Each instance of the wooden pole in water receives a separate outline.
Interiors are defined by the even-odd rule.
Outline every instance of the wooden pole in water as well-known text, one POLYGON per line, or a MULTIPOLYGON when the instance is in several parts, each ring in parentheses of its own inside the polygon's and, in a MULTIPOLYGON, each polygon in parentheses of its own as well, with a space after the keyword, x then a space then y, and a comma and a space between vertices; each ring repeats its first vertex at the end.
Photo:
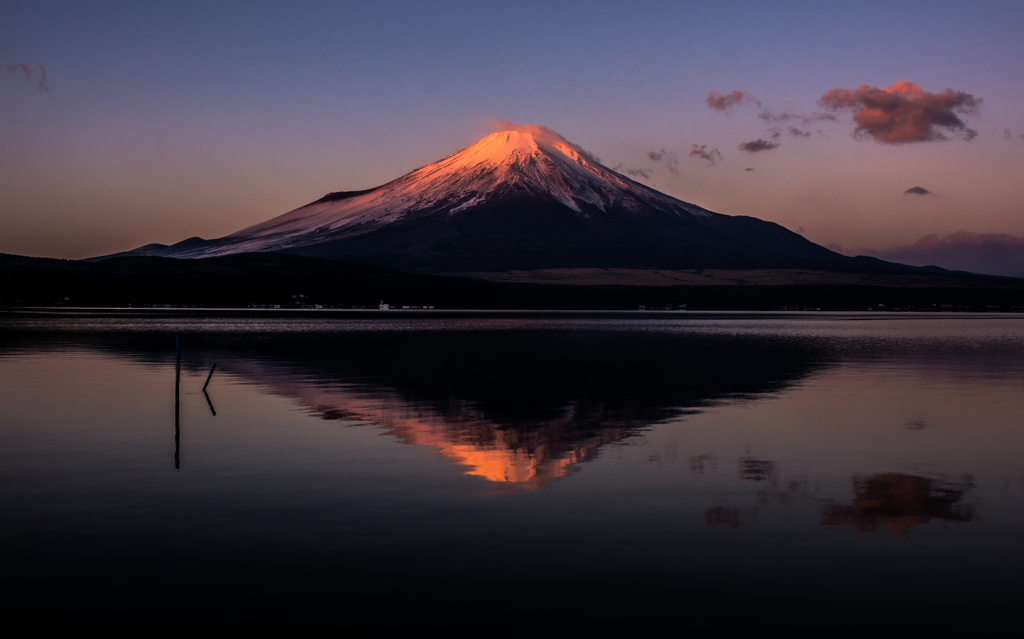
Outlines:
POLYGON ((216 413, 211 399, 205 389, 204 388, 203 393, 208 402, 212 415, 212 416, 216 416, 216 413))
POLYGON ((179 408, 180 372, 180 360, 179 337, 176 335, 176 355, 175 378, 175 451, 174 460, 176 469, 180 468, 180 424, 179 417, 180 413, 179 408))
POLYGON ((212 415, 216 416, 215 410, 211 400, 206 390, 209 383, 216 367, 216 362, 211 368, 206 381, 203 387, 202 391, 208 402, 212 415))
POLYGON ((216 367, 216 362, 212 367, 208 375, 208 377, 203 387, 203 391, 205 392, 208 385, 209 384, 213 374, 216 367))

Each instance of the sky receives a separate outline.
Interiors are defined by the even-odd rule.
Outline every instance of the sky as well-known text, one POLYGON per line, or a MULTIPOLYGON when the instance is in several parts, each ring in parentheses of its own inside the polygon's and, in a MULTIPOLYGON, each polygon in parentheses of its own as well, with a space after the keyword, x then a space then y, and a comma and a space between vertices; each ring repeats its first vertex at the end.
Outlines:
POLYGON ((289 2, 4 2, 0 11, 0 252, 49 257, 82 258, 192 237, 219 237, 291 210, 332 191, 368 189, 464 148, 493 130, 501 119, 544 125, 648 185, 716 212, 769 219, 836 250, 1024 277, 1024 4, 1017 2, 636 2, 289 2))

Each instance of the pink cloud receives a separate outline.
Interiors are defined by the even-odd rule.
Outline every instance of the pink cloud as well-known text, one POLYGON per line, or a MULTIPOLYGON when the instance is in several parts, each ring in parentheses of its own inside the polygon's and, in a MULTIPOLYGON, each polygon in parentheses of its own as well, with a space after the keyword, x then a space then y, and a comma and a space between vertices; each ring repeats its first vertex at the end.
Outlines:
POLYGON ((760 107, 761 103, 755 96, 743 91, 735 90, 729 93, 723 94, 711 90, 705 100, 709 107, 718 111, 726 111, 733 107, 745 104, 753 104, 760 107))
POLYGON ((855 89, 831 89, 819 99, 819 104, 831 110, 852 110, 855 124, 854 136, 860 138, 871 138, 883 143, 892 144, 933 141, 947 139, 940 129, 956 132, 966 140, 973 139, 978 133, 967 127, 957 114, 975 114, 982 99, 961 91, 947 89, 940 93, 926 92, 914 82, 900 81, 882 89, 864 84, 855 89))

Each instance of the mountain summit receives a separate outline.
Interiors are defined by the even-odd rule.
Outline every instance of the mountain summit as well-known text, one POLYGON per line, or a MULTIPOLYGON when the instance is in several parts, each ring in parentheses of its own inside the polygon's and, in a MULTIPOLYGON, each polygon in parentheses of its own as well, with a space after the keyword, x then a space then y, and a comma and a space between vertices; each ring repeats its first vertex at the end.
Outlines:
POLYGON ((691 269, 824 268, 851 263, 851 259, 829 251, 776 224, 753 218, 718 214, 668 196, 603 166, 595 157, 546 127, 531 124, 493 133, 465 149, 383 185, 369 190, 331 193, 311 204, 216 240, 193 238, 171 246, 147 245, 126 254, 188 258, 209 257, 235 253, 275 251, 364 262, 420 272, 490 272, 560 268, 691 269))

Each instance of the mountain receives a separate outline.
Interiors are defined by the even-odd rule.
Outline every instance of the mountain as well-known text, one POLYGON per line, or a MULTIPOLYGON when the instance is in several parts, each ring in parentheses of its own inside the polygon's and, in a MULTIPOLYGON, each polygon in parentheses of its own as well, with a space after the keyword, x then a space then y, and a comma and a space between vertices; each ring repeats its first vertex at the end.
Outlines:
POLYGON ((813 243, 779 225, 752 217, 720 215, 661 193, 605 167, 586 151, 545 127, 533 125, 494 133, 465 149, 383 185, 363 191, 336 192, 283 215, 215 240, 192 238, 171 246, 152 244, 119 255, 201 258, 253 252, 280 252, 353 261, 417 272, 486 273, 547 269, 809 269, 833 271, 870 270, 887 263, 845 257, 813 243))

